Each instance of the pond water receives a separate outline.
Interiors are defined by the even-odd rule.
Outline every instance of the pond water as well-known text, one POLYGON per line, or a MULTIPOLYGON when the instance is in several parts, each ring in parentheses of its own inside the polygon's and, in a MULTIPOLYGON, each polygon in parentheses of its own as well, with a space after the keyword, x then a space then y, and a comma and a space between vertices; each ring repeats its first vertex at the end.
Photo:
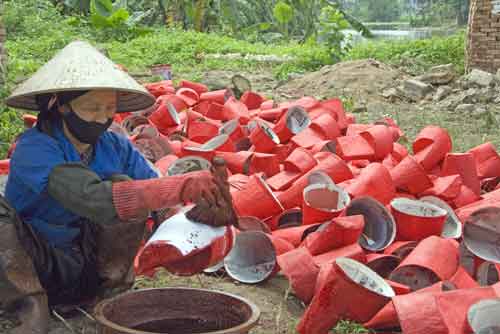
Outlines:
MULTIPOLYGON (((437 36, 448 36, 453 34, 457 32, 457 29, 429 28, 417 28, 413 29, 400 29, 396 30, 382 29, 372 29, 371 31, 375 39, 396 40, 401 40, 408 39, 412 40, 429 38, 437 36)), ((369 39, 364 38, 360 33, 352 29, 344 30, 344 32, 351 37, 354 44, 361 43, 369 39)))

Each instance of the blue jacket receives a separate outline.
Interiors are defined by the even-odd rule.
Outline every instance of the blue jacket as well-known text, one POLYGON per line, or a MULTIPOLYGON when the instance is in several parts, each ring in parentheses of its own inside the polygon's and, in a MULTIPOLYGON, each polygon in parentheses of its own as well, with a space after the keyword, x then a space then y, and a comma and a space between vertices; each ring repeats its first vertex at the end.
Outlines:
MULTIPOLYGON (((6 197, 23 221, 29 224, 48 241, 51 245, 63 248, 69 247, 73 239, 79 235, 78 221, 82 218, 64 208, 48 194, 47 188, 49 175, 54 167, 69 162, 81 162, 80 155, 65 135, 60 122, 54 128, 52 137, 33 128, 25 132, 20 138, 10 162, 10 171, 6 188, 6 197)), ((147 179, 157 177, 157 173, 150 167, 144 157, 135 149, 127 138, 108 131, 102 135, 94 148, 94 157, 89 167, 103 180, 108 180, 112 174, 125 174, 134 179, 147 179)))

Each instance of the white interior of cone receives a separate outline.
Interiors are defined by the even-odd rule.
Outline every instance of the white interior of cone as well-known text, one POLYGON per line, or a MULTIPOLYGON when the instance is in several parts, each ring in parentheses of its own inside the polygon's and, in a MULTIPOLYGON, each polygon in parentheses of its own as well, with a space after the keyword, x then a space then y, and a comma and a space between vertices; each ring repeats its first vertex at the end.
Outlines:
POLYGON ((500 333, 500 299, 487 299, 479 302, 473 305, 469 308, 468 315, 468 320, 469 324, 473 330, 477 334, 496 334, 500 333))
POLYGON ((477 271, 477 279, 478 283, 482 286, 489 286, 498 283, 500 279, 499 274, 500 274, 497 269, 494 263, 488 262, 483 262, 479 267, 477 271))
POLYGON ((249 231, 247 232, 241 232, 237 234, 233 248, 224 260, 224 266, 229 276, 241 282, 251 284, 261 282, 270 276, 276 265, 276 252, 272 242, 263 232, 249 231))
POLYGON ((359 240, 360 245, 365 249, 371 251, 380 251, 388 247, 394 241, 396 234, 396 225, 392 215, 386 207, 376 200, 370 197, 363 197, 354 199, 346 209, 346 215, 363 215, 365 220, 365 226, 359 240))
POLYGON ((312 207, 318 209, 326 211, 335 212, 342 210, 350 203, 350 198, 347 192, 343 189, 335 185, 325 184, 313 184, 306 187, 303 192, 304 199, 307 204, 312 207))
POLYGON ((176 109, 173 105, 173 104, 168 101, 166 103, 167 109, 171 117, 174 121, 176 125, 180 125, 181 123, 178 113, 176 109))
POLYGON ((439 277, 433 272, 429 269, 424 267, 413 265, 406 265, 400 267, 393 271, 389 277, 390 280, 406 285, 411 288, 412 291, 414 291, 427 287, 440 281, 439 277))
POLYGON ((215 150, 226 143, 229 138, 229 136, 225 134, 223 134, 214 137, 206 142, 200 146, 188 146, 184 149, 188 150, 200 152, 211 152, 215 150))
POLYGON ((239 123, 239 121, 238 119, 234 119, 229 121, 228 121, 222 125, 220 129, 219 130, 219 134, 225 134, 229 135, 233 133, 237 127, 239 123))
POLYGON ((320 184, 335 185, 335 184, 329 175, 322 171, 314 171, 309 174, 308 179, 308 183, 309 185, 316 184, 320 184))
POLYGON ((308 127, 311 122, 310 118, 305 109, 299 106, 290 107, 286 114, 286 123, 287 127, 293 134, 297 134, 308 127))
POLYGON ((260 123, 259 125, 266 134, 266 135, 270 137, 274 143, 279 144, 280 144, 280 140, 278 136, 276 134, 269 126, 264 123, 260 123))
POLYGON ((403 213, 414 216, 431 218, 432 217, 442 217, 447 215, 447 211, 432 204, 426 202, 413 200, 405 198, 397 198, 391 201, 391 206, 396 210, 403 213))
POLYGON ((228 227, 214 227, 204 224, 193 222, 186 218, 185 213, 193 207, 191 206, 186 207, 180 212, 169 218, 161 224, 145 246, 158 242, 166 243, 173 246, 184 256, 196 250, 204 248, 208 246, 216 239, 223 236, 225 234, 228 227))
POLYGON ((462 235, 462 224, 452 208, 445 202, 439 198, 434 196, 424 196, 418 200, 430 203, 447 211, 447 217, 441 236, 445 238, 449 238, 456 239, 460 238, 462 235))
POLYGON ((188 156, 183 158, 175 160, 169 168, 167 173, 169 176, 176 175, 180 175, 191 171, 206 170, 210 170, 211 166, 210 162, 205 159, 198 157, 192 156, 188 156))
POLYGON ((500 221, 496 221, 491 220, 489 221, 464 224, 464 232, 463 239, 466 246, 473 254, 487 261, 500 263, 500 221))
POLYGON ((336 260, 336 263, 349 278, 358 284, 373 292, 386 297, 391 298, 395 296, 395 292, 392 288, 383 278, 366 266, 354 260, 347 258, 340 258, 336 260))

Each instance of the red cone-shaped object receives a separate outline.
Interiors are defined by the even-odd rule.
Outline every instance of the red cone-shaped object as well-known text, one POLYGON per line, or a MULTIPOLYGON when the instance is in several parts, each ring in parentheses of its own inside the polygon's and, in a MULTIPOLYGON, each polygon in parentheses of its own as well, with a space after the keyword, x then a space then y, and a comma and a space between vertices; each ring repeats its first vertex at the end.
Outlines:
POLYGON ((316 281, 320 268, 315 264, 311 255, 305 248, 299 248, 278 256, 277 260, 282 272, 289 280, 295 295, 305 303, 309 303, 313 297, 315 289, 316 281))
POLYGON ((256 151, 264 153, 272 151, 274 147, 275 147, 281 143, 278 137, 271 128, 266 125, 266 124, 261 122, 257 122, 256 128, 251 132, 250 136, 250 140, 254 146, 256 151))
POLYGON ((477 169, 476 162, 473 155, 470 153, 465 153, 461 154, 453 153, 454 154, 449 153, 445 157, 442 168, 442 175, 445 176, 453 175, 457 174, 460 175, 464 185, 470 188, 476 195, 480 195, 480 182, 477 173, 477 169))
POLYGON ((364 228, 364 218, 360 215, 356 215, 354 216, 334 218, 332 222, 328 223, 318 231, 311 234, 304 240, 303 245, 307 248, 313 256, 322 254, 332 250, 351 245, 357 242, 364 228))
POLYGON ((305 187, 303 194, 303 202, 302 206, 303 212, 303 223, 306 225, 324 222, 340 215, 341 213, 350 202, 350 198, 345 190, 332 184, 313 184, 305 187))
POLYGON ((295 247, 299 247, 303 240, 311 233, 315 231, 319 228, 320 224, 316 224, 312 225, 305 226, 305 225, 295 227, 281 228, 273 231, 272 234, 289 242, 295 247))
POLYGON ((432 236, 420 242, 417 246, 389 277, 390 280, 407 285, 414 291, 431 285, 442 280, 448 280, 456 273, 459 263, 458 243, 450 239, 443 239, 436 236, 432 236))
POLYGON ((225 103, 223 109, 223 121, 226 121, 234 119, 239 119, 239 122, 244 125, 248 123, 250 119, 250 115, 247 106, 243 103, 237 100, 233 97, 230 97, 225 103))
POLYGON ((249 180, 249 181, 242 190, 232 193, 234 206, 239 216, 254 216, 263 219, 276 215, 282 212, 283 208, 278 200, 274 195, 263 179, 257 175, 252 175, 249 180), (259 206, 255 204, 259 202, 259 206))
POLYGON ((467 272, 463 267, 459 266, 457 271, 454 276, 450 278, 450 282, 451 282, 459 289, 469 289, 479 287, 479 285, 467 272))
POLYGON ((208 92, 208 87, 205 85, 200 83, 188 81, 186 80, 181 80, 179 84, 179 87, 192 89, 198 93, 198 95, 208 92))
POLYGON ((366 254, 358 243, 355 243, 350 245, 327 252, 320 255, 314 256, 314 261, 318 266, 322 266, 326 264, 335 262, 335 260, 339 258, 344 257, 350 258, 362 263, 366 263, 366 254))
POLYGON ((364 327, 372 329, 386 329, 399 328, 400 324, 399 323, 398 316, 396 310, 392 301, 391 301, 385 305, 372 319, 364 324, 364 327))
POLYGON ((330 176, 335 183, 339 183, 352 178, 353 176, 351 172, 343 160, 332 154, 329 154, 328 157, 320 161, 318 165, 317 165, 307 173, 301 176, 298 180, 294 181, 292 186, 287 190, 280 194, 278 197, 283 206, 287 209, 301 205, 303 190, 308 184, 308 176, 315 171, 323 171, 330 176))
POLYGON ((247 91, 245 92, 244 92, 240 99, 240 101, 246 105, 249 110, 259 109, 261 105, 264 101, 264 97, 256 92, 247 91))
POLYGON ((393 148, 393 136, 391 131, 388 126, 382 125, 375 125, 360 133, 361 136, 370 143, 375 152, 374 157, 375 159, 380 161, 384 159, 388 155, 392 152, 393 148))
POLYGON ((298 172, 302 174, 306 173, 318 164, 317 160, 316 160, 311 152, 303 148, 299 147, 294 150, 283 163, 285 171, 298 172))
POLYGON ((390 171, 390 173, 396 187, 397 188, 402 190, 406 190, 413 194, 418 194, 432 187, 433 185, 426 172, 420 164, 415 161, 413 157, 407 156, 397 165, 390 171))
POLYGON ((360 176, 356 179, 354 183, 347 188, 348 192, 355 198, 366 196, 370 196, 384 204, 388 204, 395 196, 395 188, 389 171, 380 163, 374 163, 363 169, 360 176))
POLYGON ((321 269, 329 271, 328 275, 320 275, 326 277, 325 281, 318 283, 318 289, 297 328, 298 332, 302 334, 309 333, 327 333, 342 318, 364 323, 370 319, 388 303, 395 294, 391 287, 379 276, 361 263, 347 258, 340 258, 331 266, 321 269))
POLYGON ((419 241, 431 236, 441 236, 445 223, 448 214, 447 211, 430 203, 422 201, 412 200, 404 198, 395 198, 391 203, 391 211, 395 219, 397 227, 397 238, 400 240, 410 240, 419 241))
POLYGON ((337 154, 343 159, 347 161, 351 160, 364 159, 372 160, 375 154, 375 150, 366 139, 359 135, 353 136, 345 136, 336 138, 336 146, 337 154))
POLYGON ((444 159, 447 153, 451 152, 452 146, 452 141, 447 131, 442 128, 434 126, 428 126, 419 133, 413 143, 413 151, 415 155, 415 159, 423 166, 425 170, 430 171, 444 159))
POLYGON ((477 168, 477 173, 480 178, 496 177, 500 176, 500 157, 494 147, 489 141, 476 147, 468 151, 470 152, 475 159, 477 168))

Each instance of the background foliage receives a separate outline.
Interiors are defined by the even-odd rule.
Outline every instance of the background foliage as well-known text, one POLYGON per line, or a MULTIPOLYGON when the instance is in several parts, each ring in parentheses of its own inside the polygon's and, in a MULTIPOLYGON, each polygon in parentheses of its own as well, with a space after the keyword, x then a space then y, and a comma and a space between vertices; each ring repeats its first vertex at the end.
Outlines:
MULTIPOLYGON (((345 37, 341 30, 354 27, 368 35, 360 21, 353 18, 355 10, 348 1, 298 0, 294 1, 220 0, 213 1, 134 0, 122 1, 100 0, 66 0, 62 1, 38 0, 6 0, 4 4, 3 21, 8 31, 6 47, 9 55, 7 83, 0 89, 0 154, 4 153, 9 142, 22 128, 22 123, 17 112, 4 106, 2 102, 16 84, 33 73, 59 50, 72 40, 79 39, 86 40, 106 50, 114 61, 124 65, 132 72, 148 71, 151 65, 161 63, 172 63, 174 73, 181 73, 188 79, 199 80, 205 70, 224 69, 239 71, 268 71, 281 80, 286 80, 291 73, 301 73, 315 70, 339 60, 373 58, 392 64, 408 66, 417 72, 435 64, 454 63, 459 70, 463 70, 463 56, 464 34, 429 40, 399 41, 371 41, 353 45, 345 37), (274 62, 264 62, 246 58, 245 55, 272 55, 290 60, 274 62), (241 54, 231 59, 213 58, 211 54, 241 54)), ((365 0, 358 0, 359 5, 366 4, 365 0)))

